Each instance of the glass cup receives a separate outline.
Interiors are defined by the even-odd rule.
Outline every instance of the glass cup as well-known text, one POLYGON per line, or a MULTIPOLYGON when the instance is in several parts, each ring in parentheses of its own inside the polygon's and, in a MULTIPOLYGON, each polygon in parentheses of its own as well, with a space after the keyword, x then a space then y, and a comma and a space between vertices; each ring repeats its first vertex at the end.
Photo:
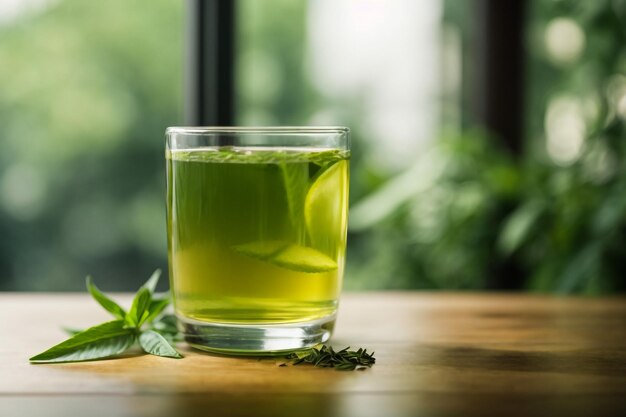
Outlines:
POLYGON ((180 328, 190 346, 209 351, 234 354, 278 353, 310 347, 328 340, 333 329, 344 270, 348 206, 349 160, 349 128, 339 127, 169 127, 166 132, 168 254, 171 291, 180 328))

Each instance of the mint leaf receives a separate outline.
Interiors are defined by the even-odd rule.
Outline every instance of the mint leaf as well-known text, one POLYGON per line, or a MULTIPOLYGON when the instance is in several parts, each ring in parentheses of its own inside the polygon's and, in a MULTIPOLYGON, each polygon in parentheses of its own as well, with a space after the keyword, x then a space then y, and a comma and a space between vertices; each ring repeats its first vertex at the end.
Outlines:
POLYGON ((126 317, 126 324, 131 327, 140 328, 142 324, 157 317, 160 313, 169 303, 169 298, 162 299, 158 298, 153 299, 154 292, 161 274, 161 269, 156 269, 146 283, 140 288, 135 297, 132 305, 126 317))
POLYGON ((150 291, 150 294, 154 294, 155 290, 161 274, 161 270, 160 269, 156 269, 146 283, 141 287, 146 288, 150 291))
POLYGON ((159 356, 175 358, 183 358, 168 342, 162 335, 152 330, 145 330, 139 337, 139 343, 142 349, 147 353, 159 356))
POLYGON ((81 331, 73 328, 62 328, 72 337, 29 359, 33 363, 57 363, 83 361, 108 358, 122 353, 132 346, 138 339, 143 350, 154 355, 177 358, 182 357, 170 343, 180 341, 181 336, 178 332, 176 318, 172 315, 161 315, 170 302, 169 293, 154 295, 161 271, 157 269, 135 295, 131 308, 127 312, 115 302, 101 292, 92 282, 92 278, 88 276, 86 280, 88 290, 92 296, 99 304, 119 319, 108 322, 81 331), (141 325, 147 322, 151 322, 150 328, 141 333, 141 325))
POLYGON ((135 332, 131 329, 125 328, 125 320, 115 320, 92 327, 85 330, 41 353, 30 358, 29 360, 34 363, 52 363, 86 361, 105 358, 120 354, 129 348, 135 342, 135 332))
POLYGON ((170 304, 170 299, 168 294, 162 298, 152 299, 148 307, 148 315, 144 322, 148 323, 152 321, 160 315, 166 307, 170 304))
POLYGON ((93 284, 91 276, 87 276, 86 281, 86 285, 88 290, 94 299, 106 310, 113 314, 116 318, 121 319, 125 318, 126 314, 125 310, 114 301, 105 295, 93 284))
POLYGON ((70 327, 62 326, 61 329, 66 333, 71 336, 73 336, 84 331, 83 329, 79 329, 70 327))
POLYGON ((135 296, 131 308, 125 318, 126 324, 131 327, 138 328, 140 327, 147 317, 149 313, 148 313, 147 309, 151 301, 151 293, 148 287, 142 286, 139 290, 135 296))
POLYGON ((151 329, 162 335, 170 343, 182 341, 183 340, 182 336, 179 332, 177 326, 177 319, 175 315, 171 314, 165 314, 157 320, 151 323, 151 329))

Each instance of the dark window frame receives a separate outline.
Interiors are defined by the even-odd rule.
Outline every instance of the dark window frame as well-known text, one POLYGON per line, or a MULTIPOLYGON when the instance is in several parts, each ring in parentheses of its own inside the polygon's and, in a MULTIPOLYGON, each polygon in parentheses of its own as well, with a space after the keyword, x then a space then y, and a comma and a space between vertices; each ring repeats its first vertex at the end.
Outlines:
POLYGON ((472 8, 474 12, 475 34, 473 49, 474 59, 470 73, 471 89, 466 89, 471 107, 469 118, 472 124, 482 126, 502 142, 503 147, 509 150, 512 155, 519 156, 523 153, 524 125, 524 107, 526 54, 525 49, 525 24, 528 0, 473 0, 472 8))
POLYGON ((235 68, 234 56, 235 46, 235 0, 188 0, 186 22, 185 93, 184 98, 185 103, 184 116, 186 124, 192 126, 226 126, 234 124, 235 68))

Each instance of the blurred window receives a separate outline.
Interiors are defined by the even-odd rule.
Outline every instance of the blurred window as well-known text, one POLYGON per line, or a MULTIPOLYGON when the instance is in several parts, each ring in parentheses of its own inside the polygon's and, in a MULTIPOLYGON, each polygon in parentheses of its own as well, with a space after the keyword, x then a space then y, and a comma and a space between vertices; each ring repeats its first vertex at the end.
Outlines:
MULTIPOLYGON (((320 0, 304 2, 285 0, 240 0, 238 4, 236 65, 237 123, 251 125, 346 125, 352 129, 353 153, 351 172, 351 202, 359 202, 391 177, 411 168, 443 131, 459 132, 461 120, 461 29, 455 20, 462 20, 463 2, 387 0, 320 0)), ((397 258, 387 255, 401 241, 393 242, 384 236, 350 235, 346 288, 411 285, 385 275, 376 283, 375 275, 392 271, 386 264, 397 258), (380 247, 376 254, 369 252, 373 247, 380 247), (375 272, 366 274, 361 266, 375 272)), ((401 190, 382 203, 392 202, 413 189, 413 178, 407 178, 410 188, 400 185, 401 190)))
POLYGON ((84 288, 84 274, 95 274, 104 289, 131 290, 157 267, 166 268, 165 258, 163 137, 165 126, 180 123, 182 75, 182 2, 165 0, 137 1, 112 0, 102 1, 63 0, 3 0, 0 4, 0 195, 0 289, 41 290, 68 290, 84 288))
MULTIPOLYGON (((496 138, 472 119, 472 106, 490 101, 484 84, 496 73, 500 83, 513 75, 498 70, 496 58, 484 72, 484 19, 487 10, 497 30, 496 0, 465 1, 453 0, 237 0, 235 22, 235 123, 242 125, 348 125, 353 131, 350 234, 346 288, 523 288, 567 292, 604 292, 625 288, 618 272, 624 268, 623 236, 626 229, 623 137, 626 131, 626 1, 528 0, 525 27, 524 112, 495 112, 524 119, 524 146, 500 146, 513 138, 496 138)), ((184 3, 170 0, 89 2, 78 0, 3 0, 0 7, 0 289, 39 290, 81 290, 86 272, 102 278, 103 289, 132 290, 156 267, 167 268, 164 217, 163 132, 168 125, 181 124, 184 3)))
POLYGON ((400 0, 325 0, 302 2, 283 0, 269 0, 265 1, 241 0, 238 4, 239 39, 237 53, 238 120, 240 124, 349 125, 353 130, 357 148, 368 147, 368 162, 384 173, 397 172, 413 163, 417 154, 437 136, 441 119, 440 98, 442 94, 441 85, 450 83, 458 89, 459 79, 458 68, 442 73, 443 60, 457 60, 453 36, 442 27, 443 2, 438 0, 419 2, 400 0))

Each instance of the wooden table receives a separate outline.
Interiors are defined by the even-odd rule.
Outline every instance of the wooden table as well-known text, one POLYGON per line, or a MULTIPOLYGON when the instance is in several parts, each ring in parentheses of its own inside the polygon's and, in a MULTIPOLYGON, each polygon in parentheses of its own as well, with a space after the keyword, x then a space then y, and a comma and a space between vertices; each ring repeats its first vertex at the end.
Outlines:
MULTIPOLYGON (((183 416, 187 415, 282 416, 480 416, 609 416, 626 415, 626 298, 585 299, 522 295, 391 293, 346 294, 343 298, 333 346, 362 346, 376 351, 377 365, 363 372, 344 372, 300 366, 279 367, 280 360, 222 357, 199 353, 181 345, 185 358, 176 360, 133 354, 115 360, 55 365, 30 365, 26 358, 65 338, 58 325, 85 327, 108 318, 85 294, 34 294, 0 293, 0 416, 183 416)), ((128 296, 118 296, 128 304, 128 296)))

